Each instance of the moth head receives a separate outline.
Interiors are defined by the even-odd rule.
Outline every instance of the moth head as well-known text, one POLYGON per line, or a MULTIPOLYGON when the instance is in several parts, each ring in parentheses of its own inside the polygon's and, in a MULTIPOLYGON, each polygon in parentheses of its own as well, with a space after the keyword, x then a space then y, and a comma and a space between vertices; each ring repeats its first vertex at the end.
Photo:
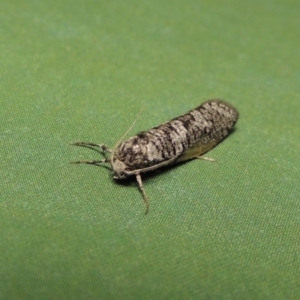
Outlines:
POLYGON ((129 176, 127 172, 126 173, 126 169, 128 169, 128 166, 123 162, 116 158, 112 161, 112 167, 114 172, 113 177, 115 179, 123 179, 128 177, 129 176))

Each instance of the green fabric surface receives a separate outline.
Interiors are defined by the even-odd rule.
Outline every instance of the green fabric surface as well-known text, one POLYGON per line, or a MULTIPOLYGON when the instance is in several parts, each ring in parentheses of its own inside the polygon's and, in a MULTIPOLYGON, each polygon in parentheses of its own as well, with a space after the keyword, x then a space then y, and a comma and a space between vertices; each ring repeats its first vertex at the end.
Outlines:
POLYGON ((1 159, 0 172, 0 299, 300 299, 300 242, 299 163, 300 131, 299 127, 300 61, 299 54, 300 2, 295 0, 161 1, 137 1, 3 0, 1 4, 0 49, 1 159), (188 111, 211 97, 225 99, 239 109, 240 115, 235 132, 206 155, 217 162, 195 160, 144 178, 144 186, 150 201, 150 212, 145 217, 143 201, 134 180, 121 184, 113 181, 111 171, 106 168, 84 165, 70 165, 70 161, 85 159, 99 159, 100 155, 88 149, 68 146, 71 141, 88 141, 115 146, 132 123, 137 121, 126 137, 159 124, 188 111))

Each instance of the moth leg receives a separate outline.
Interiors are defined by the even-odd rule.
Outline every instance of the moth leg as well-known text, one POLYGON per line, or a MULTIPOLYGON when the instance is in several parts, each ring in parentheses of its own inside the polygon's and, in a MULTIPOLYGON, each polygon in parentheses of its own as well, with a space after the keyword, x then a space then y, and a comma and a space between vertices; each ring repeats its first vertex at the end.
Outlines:
POLYGON ((106 152, 111 153, 111 150, 104 144, 98 144, 87 142, 73 142, 75 143, 71 143, 71 145, 78 146, 88 147, 95 148, 93 147, 99 148, 103 151, 106 152))
POLYGON ((197 156, 197 159, 200 159, 208 161, 215 162, 215 159, 203 156, 197 156))
POLYGON ((146 208, 145 214, 147 214, 149 210, 149 203, 144 189, 142 181, 140 174, 136 174, 136 179, 138 183, 140 190, 142 194, 143 200, 145 204, 146 208))
POLYGON ((73 164, 91 164, 98 165, 104 163, 108 163, 111 161, 108 159, 104 159, 100 160, 93 160, 89 161, 87 160, 79 161, 75 161, 69 163, 73 164))

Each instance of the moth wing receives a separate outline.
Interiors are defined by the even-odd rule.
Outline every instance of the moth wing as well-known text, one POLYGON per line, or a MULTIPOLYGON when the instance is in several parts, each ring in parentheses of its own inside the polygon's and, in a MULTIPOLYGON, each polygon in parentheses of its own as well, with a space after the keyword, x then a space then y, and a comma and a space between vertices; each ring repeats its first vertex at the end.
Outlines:
POLYGON ((192 159, 192 158, 196 158, 200 156, 214 147, 218 142, 215 140, 213 140, 206 144, 203 144, 203 141, 196 142, 196 143, 184 151, 176 160, 176 162, 180 162, 192 159))

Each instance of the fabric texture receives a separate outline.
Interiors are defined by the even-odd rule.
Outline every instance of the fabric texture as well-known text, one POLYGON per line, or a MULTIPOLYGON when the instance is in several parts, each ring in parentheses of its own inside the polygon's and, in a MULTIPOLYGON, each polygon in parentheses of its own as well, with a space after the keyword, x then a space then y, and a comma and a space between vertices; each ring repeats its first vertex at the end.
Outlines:
POLYGON ((1 6, 1 34, 0 57, 1 64, 0 97, 1 108, 0 129, 1 138, 0 257, 0 299, 300 299, 299 267, 300 228, 299 185, 300 112, 299 1, 195 1, 74 1, 65 0, 39 1, 3 0, 1 6), (160 124, 194 108, 204 101, 213 98, 225 99, 239 110, 240 118, 233 133, 219 145, 205 155, 216 162, 195 160, 142 177, 150 203, 149 215, 144 215, 144 204, 134 179, 118 183, 112 179, 112 172, 108 168, 85 165, 71 165, 70 161, 86 159, 101 159, 100 153, 84 148, 71 147, 68 143, 80 141, 103 143, 113 148, 120 140, 160 124))

